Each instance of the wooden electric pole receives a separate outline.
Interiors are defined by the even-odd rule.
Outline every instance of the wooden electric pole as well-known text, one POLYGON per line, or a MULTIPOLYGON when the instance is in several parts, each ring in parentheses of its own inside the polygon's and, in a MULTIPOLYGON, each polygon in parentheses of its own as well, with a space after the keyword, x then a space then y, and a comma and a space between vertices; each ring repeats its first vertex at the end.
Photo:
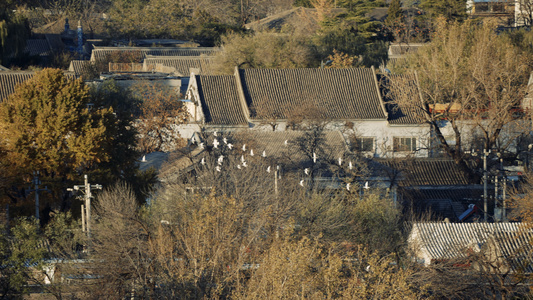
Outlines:
POLYGON ((84 174, 84 185, 76 185, 72 188, 66 190, 73 191, 77 191, 81 190, 84 191, 84 197, 85 203, 82 207, 82 229, 87 232, 87 235, 90 236, 91 226, 91 201, 92 195, 91 190, 98 189, 102 189, 102 185, 96 184, 91 185, 88 181, 88 176, 84 174))

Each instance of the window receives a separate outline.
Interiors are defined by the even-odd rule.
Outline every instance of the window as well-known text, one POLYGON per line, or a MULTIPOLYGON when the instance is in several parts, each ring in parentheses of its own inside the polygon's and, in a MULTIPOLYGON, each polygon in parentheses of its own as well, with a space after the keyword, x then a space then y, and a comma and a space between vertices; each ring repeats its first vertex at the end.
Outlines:
POLYGON ((412 137, 394 137, 393 142, 393 149, 395 152, 404 151, 415 151, 416 149, 416 138, 412 137))
POLYGON ((362 137, 360 138, 356 138, 355 143, 355 149, 362 152, 373 152, 374 150, 374 138, 372 137, 362 137))

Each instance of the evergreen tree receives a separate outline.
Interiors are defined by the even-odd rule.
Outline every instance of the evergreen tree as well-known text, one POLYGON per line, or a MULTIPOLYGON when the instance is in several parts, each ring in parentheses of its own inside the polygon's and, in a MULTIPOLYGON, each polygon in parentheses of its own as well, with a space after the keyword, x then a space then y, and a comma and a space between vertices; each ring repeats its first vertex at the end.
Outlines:
POLYGON ((80 171, 90 168, 93 164, 109 160, 109 154, 102 151, 107 138, 104 120, 112 113, 111 109, 90 107, 89 88, 80 80, 68 80, 61 70, 51 69, 46 69, 41 72, 37 72, 33 78, 18 86, 14 93, 5 102, 0 105, 0 118, 3 140, 9 161, 20 170, 28 172, 38 170, 47 175, 69 179, 76 175, 80 171))
POLYGON ((403 13, 401 7, 401 1, 399 0, 392 0, 389 6, 387 15, 386 24, 389 24, 399 22, 403 22, 403 13))
POLYGON ((467 18, 466 9, 466 0, 421 0, 420 7, 424 9, 432 18, 444 17, 446 21, 452 21, 456 20, 461 21, 467 18))

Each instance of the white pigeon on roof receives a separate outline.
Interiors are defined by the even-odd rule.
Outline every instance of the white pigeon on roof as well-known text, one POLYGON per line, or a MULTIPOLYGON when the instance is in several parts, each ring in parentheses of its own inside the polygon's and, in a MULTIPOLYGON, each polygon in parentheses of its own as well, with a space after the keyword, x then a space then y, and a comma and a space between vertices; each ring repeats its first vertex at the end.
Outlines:
POLYGON ((271 172, 271 166, 268 166, 266 171, 269 173, 271 172))
POLYGON ((303 187, 304 185, 304 180, 302 179, 299 184, 301 184, 299 185, 303 187))
POLYGON ((353 166, 351 160, 349 163, 349 169, 352 170, 353 166))
POLYGON ((262 153, 262 157, 266 157, 266 151, 263 151, 262 153))
POLYGON ((347 183, 346 188, 349 192, 350 190, 350 183, 347 183))
POLYGON ((227 138, 225 136, 223 139, 224 144, 225 144, 229 143, 227 142, 227 138))
POLYGON ((220 155, 218 159, 218 163, 220 166, 223 162, 224 156, 222 155, 220 155))
POLYGON ((221 170, 220 166, 216 166, 215 170, 216 168, 216 171, 221 172, 221 170))
POLYGON ((241 155, 241 162, 244 162, 245 160, 243 155, 241 155))
POLYGON ((206 158, 202 158, 201 160, 201 164, 204 165, 206 164, 205 159, 206 158))
POLYGON ((214 131, 213 134, 216 138, 218 135, 217 136, 217 131, 214 131))
POLYGON ((199 146, 201 149, 205 149, 204 143, 203 142, 199 144, 199 146))
POLYGON ((316 163, 317 157, 315 152, 313 152, 313 163, 316 163))
POLYGON ((239 163, 237 166, 238 169, 241 169, 241 165, 239 163))
POLYGON ((342 157, 341 159, 339 156, 338 161, 339 166, 343 165, 342 164, 342 157))
POLYGON ((243 144, 242 149, 242 151, 246 151, 246 144, 243 144))
POLYGON ((250 156, 254 156, 254 152, 252 148, 250 151, 250 156))
POLYGON ((228 145, 227 143, 227 147, 231 150, 233 148, 233 144, 229 143, 228 145))
POLYGON ((213 141, 213 146, 214 148, 218 148, 219 143, 217 139, 215 138, 213 141))
POLYGON ((309 170, 310 169, 306 168, 305 167, 304 172, 306 175, 309 175, 309 170))
POLYGON ((246 161, 243 161, 242 164, 244 167, 247 167, 247 165, 246 161))

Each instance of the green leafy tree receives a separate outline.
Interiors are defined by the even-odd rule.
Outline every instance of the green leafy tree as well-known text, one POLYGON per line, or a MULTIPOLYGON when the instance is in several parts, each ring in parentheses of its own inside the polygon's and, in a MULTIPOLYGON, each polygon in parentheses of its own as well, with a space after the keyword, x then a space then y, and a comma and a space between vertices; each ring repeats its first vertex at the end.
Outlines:
POLYGON ((18 86, 13 94, 5 102, 0 105, 0 121, 3 137, 2 141, 7 152, 7 157, 23 174, 35 170, 40 170, 43 175, 67 179, 72 179, 80 171, 84 171, 95 164, 109 160, 110 156, 104 151, 107 140, 105 122, 112 114, 112 109, 95 107, 90 103, 89 88, 80 80, 70 80, 66 78, 61 70, 47 69, 36 73, 34 77, 18 86))
POLYGON ((435 19, 439 17, 443 17, 447 21, 461 21, 467 18, 466 5, 467 0, 422 0, 420 3, 420 7, 428 13, 431 18, 435 19))
POLYGON ((7 64, 13 59, 22 57, 26 44, 26 40, 31 36, 31 31, 27 19, 20 15, 15 14, 6 8, 2 10, 0 7, 0 64, 7 64))
POLYGON ((401 7, 401 1, 399 0, 392 0, 390 4, 388 9, 387 14, 386 22, 393 22, 398 21, 402 22, 403 20, 403 13, 401 7))
POLYGON ((71 185, 73 180, 79 180, 82 174, 90 174, 102 182, 111 182, 118 179, 127 180, 137 175, 137 169, 134 163, 139 154, 134 150, 136 131, 131 127, 132 117, 128 103, 120 95, 120 91, 105 84, 102 89, 94 92, 80 80, 67 79, 61 70, 46 69, 35 74, 33 78, 18 86, 13 94, 0 107, 0 130, 2 134, 1 144, 5 154, 3 158, 11 163, 6 168, 11 179, 3 193, 21 205, 25 194, 17 192, 23 185, 25 180, 29 180, 33 171, 39 171, 42 181, 51 189, 51 193, 43 193, 43 208, 48 202, 54 210, 57 204, 61 203, 61 209, 67 209, 70 205, 62 190, 71 185))
POLYGON ((41 243, 42 240, 38 234, 38 223, 34 220, 18 219, 15 225, 11 229, 11 234, 8 234, 5 228, 2 228, 2 233, 0 233, 0 299, 8 298, 9 299, 19 297, 27 292, 28 284, 35 283, 32 270, 40 270, 46 252, 41 243))
POLYGON ((222 47, 224 51, 218 53, 214 61, 214 68, 217 73, 224 74, 233 74, 235 66, 242 68, 296 68, 309 67, 313 62, 313 51, 309 46, 306 39, 301 37, 289 35, 264 32, 257 32, 259 33, 249 35, 234 33, 222 37, 222 47))

